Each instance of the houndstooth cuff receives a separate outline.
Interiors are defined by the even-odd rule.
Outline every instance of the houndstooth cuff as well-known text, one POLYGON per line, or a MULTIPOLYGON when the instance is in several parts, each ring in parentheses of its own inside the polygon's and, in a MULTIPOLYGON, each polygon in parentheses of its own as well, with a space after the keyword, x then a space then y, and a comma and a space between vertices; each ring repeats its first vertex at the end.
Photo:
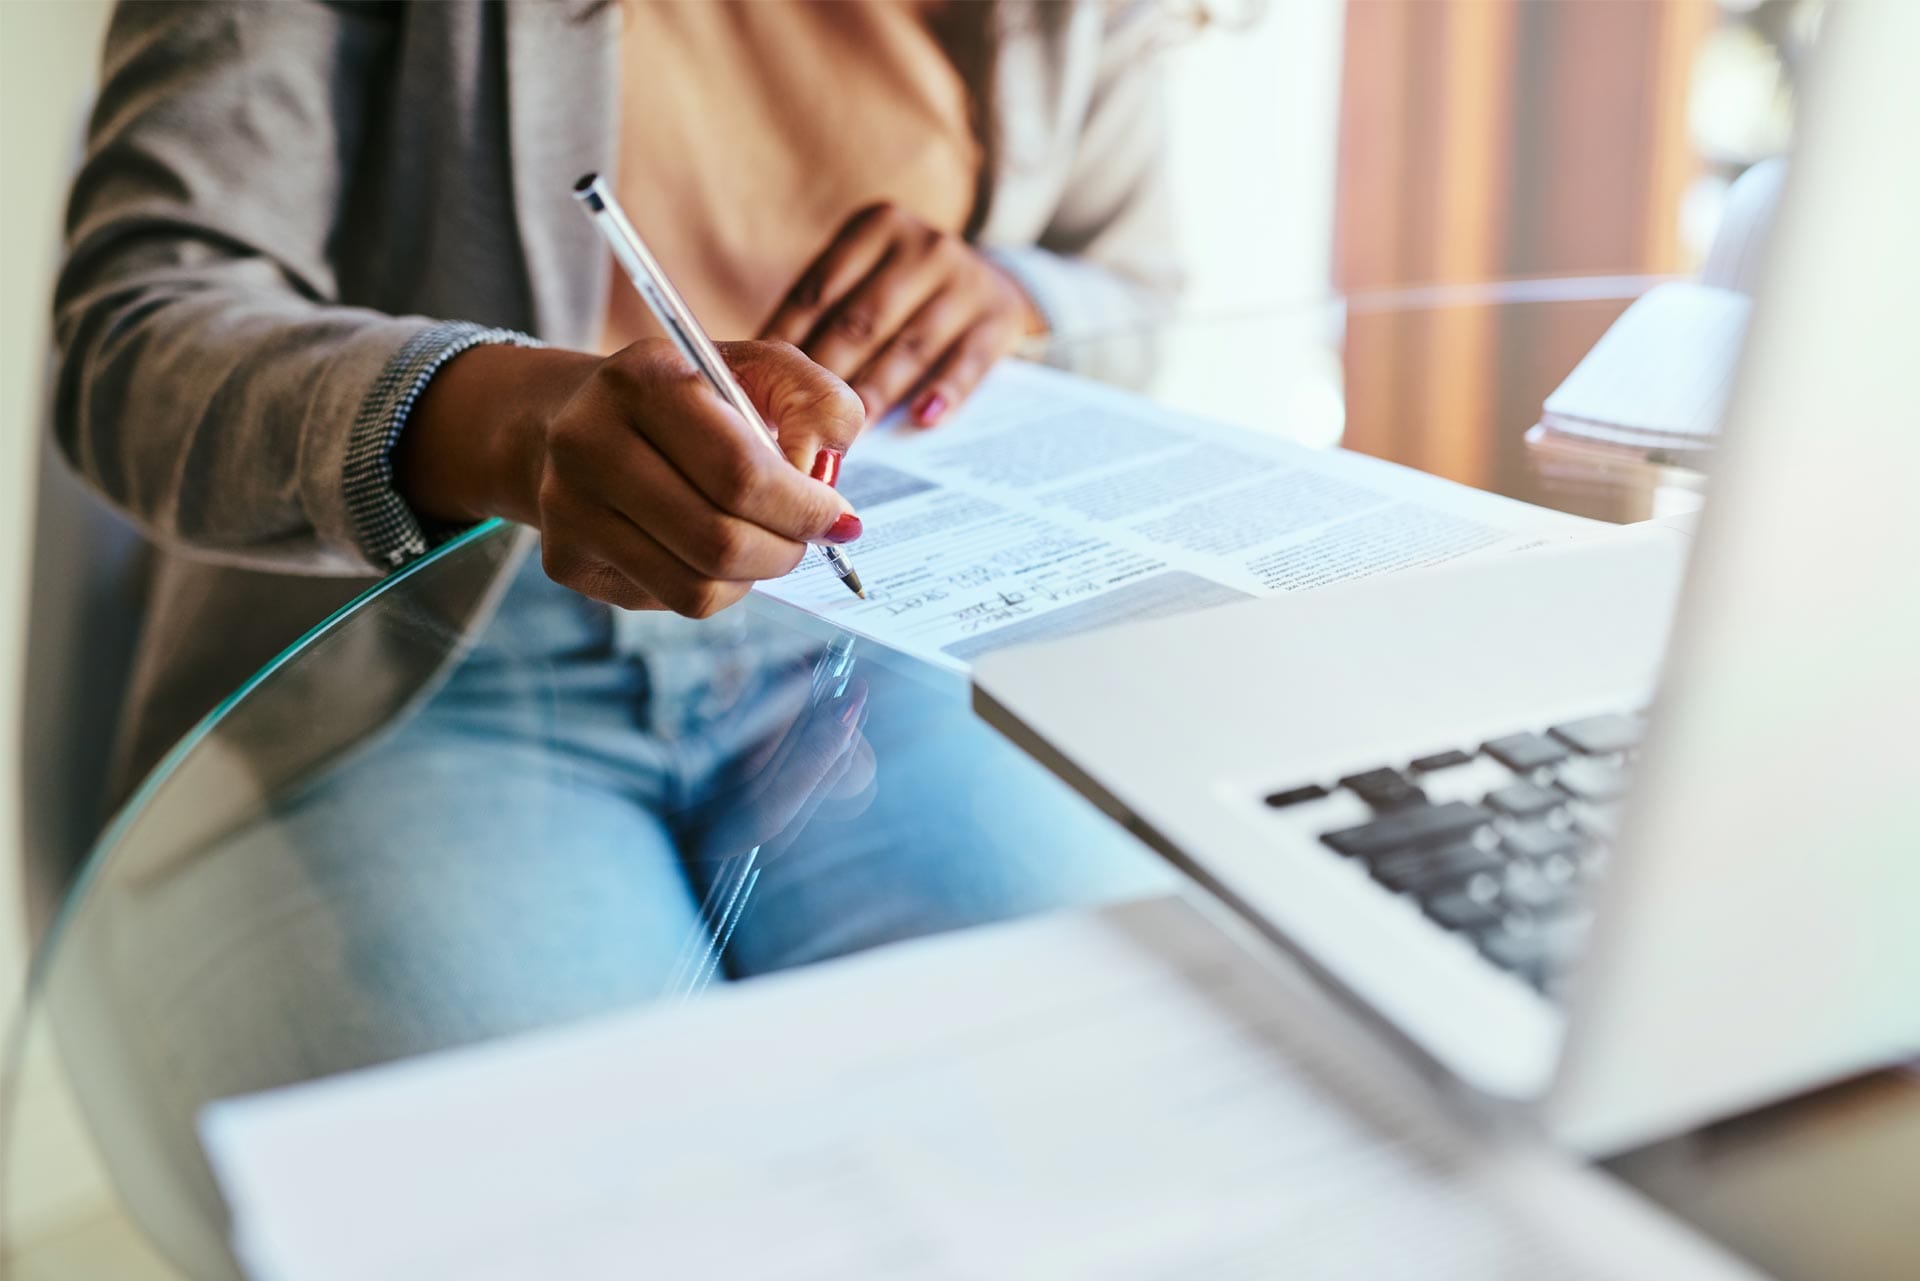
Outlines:
POLYGON ((350 432, 343 473, 344 502, 362 553, 374 564, 394 569, 423 554, 457 530, 440 528, 430 532, 394 487, 392 451, 413 407, 433 376, 454 356, 484 343, 540 347, 540 341, 517 331, 463 322, 443 322, 431 326, 412 337, 388 364, 364 402, 350 432))

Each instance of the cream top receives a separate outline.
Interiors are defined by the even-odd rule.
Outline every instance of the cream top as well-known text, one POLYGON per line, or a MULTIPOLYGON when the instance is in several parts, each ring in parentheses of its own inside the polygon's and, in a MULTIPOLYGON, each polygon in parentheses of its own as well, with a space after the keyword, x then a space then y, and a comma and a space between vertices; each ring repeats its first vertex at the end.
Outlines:
MULTIPOLYGON (((623 5, 621 123, 615 190, 634 222, 703 325, 718 340, 753 337, 803 271, 857 208, 890 199, 935 226, 958 232, 971 211, 981 153, 969 121, 968 90, 926 22, 926 7, 912 0, 629 0, 623 5)), ((602 344, 609 351, 660 332, 622 274, 614 272, 602 344)))

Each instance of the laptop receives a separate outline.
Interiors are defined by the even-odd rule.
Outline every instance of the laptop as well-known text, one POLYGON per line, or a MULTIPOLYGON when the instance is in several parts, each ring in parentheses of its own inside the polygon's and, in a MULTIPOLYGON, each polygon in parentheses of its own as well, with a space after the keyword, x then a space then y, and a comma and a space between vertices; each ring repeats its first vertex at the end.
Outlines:
POLYGON ((1919 1053, 1920 1049, 1920 521, 1920 148, 1907 53, 1920 46, 1920 4, 1835 5, 1828 19, 1705 510, 1696 533, 1640 525, 1581 541, 1106 631, 982 658, 973 673, 977 711, 1266 933, 1427 1064, 1483 1097, 1516 1105, 1583 1152, 1616 1152, 1919 1053))

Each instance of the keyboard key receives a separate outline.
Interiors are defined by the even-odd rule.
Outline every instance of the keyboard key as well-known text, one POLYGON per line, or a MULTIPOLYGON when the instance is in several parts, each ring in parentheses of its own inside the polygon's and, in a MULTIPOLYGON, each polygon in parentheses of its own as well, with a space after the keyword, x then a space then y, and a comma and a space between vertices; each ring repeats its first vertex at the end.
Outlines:
POLYGON ((1569 881, 1550 877, 1524 863, 1511 866, 1503 890, 1506 902, 1513 906, 1547 914, 1569 911, 1580 902, 1580 892, 1569 881))
POLYGON ((1392 852, 1437 844, 1466 836, 1493 818, 1492 813, 1479 806, 1458 802, 1440 805, 1417 804, 1391 812, 1369 823, 1324 834, 1321 840, 1340 853, 1370 861, 1392 852))
POLYGON ((1380 768, 1340 779, 1340 785, 1354 792, 1374 808, 1380 810, 1394 810, 1410 805, 1424 803, 1426 798, 1419 788, 1397 771, 1390 768, 1380 768))
POLYGON ((1437 895, 1424 901, 1422 908, 1432 920, 1448 929, 1465 932, 1484 930, 1497 925, 1502 916, 1502 910, 1494 904, 1466 890, 1458 890, 1437 895))
POLYGON ((1595 802, 1607 802, 1620 799, 1626 794, 1629 784, 1629 772, 1604 761, 1576 757, 1562 763, 1554 771, 1556 786, 1578 799, 1595 802))
POLYGON ((1491 740, 1483 745, 1483 750, 1517 773, 1526 774, 1539 767, 1553 764, 1568 757, 1568 749, 1561 744, 1541 735, 1530 733, 1519 733, 1491 740))
POLYGON ((1570 912, 1552 916, 1508 917, 1500 926, 1482 932, 1477 940, 1483 953, 1496 964, 1519 975, 1537 987, 1545 988, 1552 980, 1568 971, 1584 949, 1591 925, 1591 915, 1583 912, 1570 912))
POLYGON ((1551 882, 1566 885, 1578 881, 1582 869, 1575 857, 1565 854, 1556 854, 1547 857, 1538 864, 1538 869, 1541 875, 1551 882))
POLYGON ((1593 805, 1577 803, 1569 807, 1577 828, 1596 843, 1613 844, 1618 840, 1622 811, 1619 805, 1593 805))
MULTIPOLYGON (((1459 801, 1474 804, 1484 804, 1484 798, 1492 791, 1515 781, 1513 773, 1503 765, 1488 756, 1474 756, 1465 764, 1438 771, 1415 775, 1431 804, 1459 801)), ((1322 826, 1335 826, 1330 822, 1322 826)))
POLYGON ((1264 799, 1265 805, 1278 809, 1313 800, 1324 798, 1330 794, 1328 788, 1315 784, 1308 784, 1268 794, 1264 799))
POLYGON ((1564 798, 1559 794, 1524 781, 1518 781, 1487 794, 1486 802, 1489 806, 1516 817, 1528 817, 1546 812, 1563 804, 1564 798))
POLYGON ((1457 842, 1446 846, 1389 855, 1374 861, 1369 869, 1375 878, 1390 889, 1422 895, 1458 885, 1476 873, 1496 871, 1504 868, 1505 860, 1498 854, 1484 849, 1470 842, 1457 842))
POLYGON ((1583 843, 1578 836, 1566 830, 1538 821, 1530 821, 1513 825, 1502 833, 1502 846, 1515 857, 1541 860, 1557 855, 1570 857, 1577 855, 1583 843))
POLYGON ((1469 754, 1458 750, 1448 750, 1412 760, 1409 767, 1416 772, 1431 772, 1467 764, 1473 759, 1469 754))
POLYGON ((1636 719, 1620 714, 1605 714, 1551 727, 1548 733, 1585 755, 1604 755, 1622 751, 1638 746, 1643 732, 1643 725, 1636 719))

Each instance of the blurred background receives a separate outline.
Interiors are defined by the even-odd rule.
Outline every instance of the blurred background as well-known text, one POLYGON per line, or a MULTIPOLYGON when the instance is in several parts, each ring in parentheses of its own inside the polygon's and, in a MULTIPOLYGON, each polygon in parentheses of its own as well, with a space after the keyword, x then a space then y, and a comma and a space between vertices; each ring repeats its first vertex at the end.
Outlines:
MULTIPOLYGON (((1307 444, 1340 443, 1478 486, 1533 498, 1522 439, 1547 394, 1633 298, 1656 278, 1695 272, 1714 240, 1728 187, 1746 168, 1787 148, 1795 81, 1816 34, 1824 0, 1222 0, 1186 6, 1207 17, 1175 56, 1173 111, 1185 254, 1193 275, 1189 307, 1200 328, 1215 317, 1221 342, 1258 343, 1258 330, 1233 318, 1335 294, 1345 301, 1294 330, 1312 339, 1285 342, 1285 387, 1268 391, 1269 428, 1307 444), (1490 282, 1574 277, 1564 288, 1486 290, 1490 282)), ((1261 403, 1238 379, 1273 378, 1269 351, 1221 361, 1201 342, 1173 345, 1159 394, 1203 412, 1261 403)))
MULTIPOLYGON (((1534 497, 1522 436, 1548 393, 1633 297, 1656 279, 1694 271, 1712 242, 1729 182, 1754 163, 1786 148, 1797 78, 1818 24, 1823 0, 1171 0, 1173 151, 1191 289, 1181 342, 1170 344, 1156 393, 1185 407, 1235 419, 1310 444, 1343 444, 1485 488, 1534 497)), ((76 155, 109 5, 101 0, 7 0, 0 4, 0 162, 9 196, 0 206, 0 647, 0 706, 9 752, 0 773, 0 828, 24 847, 35 747, 22 728, 32 567, 50 551, 35 544, 48 344, 47 300, 57 260, 64 181, 76 155)), ((24 982, 29 930, 16 856, 0 880, 0 1016, 10 1020, 24 982)), ((88 1251, 72 1188, 43 1186, 32 1210, 50 1240, 88 1251)), ((24 1100, 23 1124, 46 1127, 38 1142, 61 1144, 56 1100, 24 1100)))

